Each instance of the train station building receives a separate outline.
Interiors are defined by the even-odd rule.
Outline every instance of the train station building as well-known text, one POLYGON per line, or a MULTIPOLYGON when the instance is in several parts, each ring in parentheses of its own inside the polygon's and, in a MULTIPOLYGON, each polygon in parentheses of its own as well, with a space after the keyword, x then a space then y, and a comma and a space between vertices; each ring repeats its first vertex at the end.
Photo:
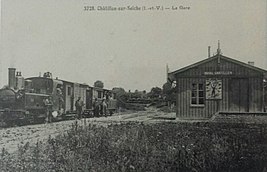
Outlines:
POLYGON ((217 49, 217 54, 213 56, 193 64, 167 74, 170 81, 176 82, 176 114, 177 118, 186 119, 204 119, 209 118, 218 113, 223 114, 256 114, 265 113, 267 105, 266 90, 266 85, 267 71, 263 69, 256 67, 252 64, 243 63, 232 58, 224 56, 217 49))

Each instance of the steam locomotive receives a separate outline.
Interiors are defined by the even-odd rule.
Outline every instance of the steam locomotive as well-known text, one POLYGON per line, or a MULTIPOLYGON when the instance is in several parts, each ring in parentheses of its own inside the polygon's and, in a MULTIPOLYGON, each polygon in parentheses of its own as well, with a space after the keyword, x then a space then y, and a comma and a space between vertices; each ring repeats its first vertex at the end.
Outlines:
POLYGON ((76 83, 59 79, 53 79, 51 73, 47 72, 41 77, 32 77, 24 79, 21 74, 21 72, 16 72, 16 68, 9 68, 9 74, 8 87, 0 89, 0 126, 23 125, 30 123, 35 123, 44 122, 47 116, 47 108, 44 103, 46 99, 50 99, 52 102, 51 112, 54 121, 67 119, 72 117, 76 114, 75 101, 80 97, 84 104, 83 113, 83 117, 93 117, 93 100, 98 106, 103 99, 108 100, 108 111, 110 115, 116 111, 117 103, 115 95, 111 90, 96 87, 92 87, 86 84, 76 83))

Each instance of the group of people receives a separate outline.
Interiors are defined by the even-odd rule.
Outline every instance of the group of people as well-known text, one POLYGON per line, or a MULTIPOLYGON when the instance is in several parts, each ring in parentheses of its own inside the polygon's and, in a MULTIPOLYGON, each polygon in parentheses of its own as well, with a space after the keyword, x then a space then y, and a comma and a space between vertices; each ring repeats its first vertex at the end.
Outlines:
MULTIPOLYGON (((98 101, 97 98, 93 101, 93 112, 94 116, 104 115, 107 116, 108 112, 108 101, 105 99, 101 100, 103 101, 98 101)), ((52 109, 53 103, 51 97, 44 99, 44 104, 46 108, 46 122, 48 123, 52 122, 52 109)), ((79 119, 83 118, 82 117, 84 103, 79 96, 75 103, 75 106, 77 114, 76 118, 79 119)))
POLYGON ((95 100, 93 102, 93 112, 94 116, 104 115, 107 116, 108 110, 108 103, 106 99, 103 99, 100 103, 97 99, 96 97, 95 100))
MULTIPOLYGON (((108 103, 106 99, 101 100, 103 101, 98 101, 96 97, 94 101, 93 100, 92 108, 94 116, 97 116, 102 115, 107 116, 108 112, 108 103)), ((78 97, 77 102, 76 100, 75 105, 77 113, 77 118, 80 119, 82 118, 83 108, 84 104, 82 100, 81 101, 81 97, 78 97)))

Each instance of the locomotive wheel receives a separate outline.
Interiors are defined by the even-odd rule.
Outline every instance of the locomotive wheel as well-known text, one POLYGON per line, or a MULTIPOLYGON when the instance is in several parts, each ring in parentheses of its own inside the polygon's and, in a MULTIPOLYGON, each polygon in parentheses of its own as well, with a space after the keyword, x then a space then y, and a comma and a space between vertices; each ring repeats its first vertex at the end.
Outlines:
POLYGON ((2 119, 0 122, 0 127, 6 127, 7 126, 6 122, 2 119))
POLYGON ((43 118, 35 118, 34 120, 34 124, 37 124, 46 123, 46 118, 45 117, 43 118))
POLYGON ((4 127, 12 127, 16 125, 15 121, 9 120, 11 121, 7 121, 5 122, 6 126, 4 127))
POLYGON ((23 119, 20 119, 17 123, 18 126, 23 126, 28 124, 27 120, 23 119))

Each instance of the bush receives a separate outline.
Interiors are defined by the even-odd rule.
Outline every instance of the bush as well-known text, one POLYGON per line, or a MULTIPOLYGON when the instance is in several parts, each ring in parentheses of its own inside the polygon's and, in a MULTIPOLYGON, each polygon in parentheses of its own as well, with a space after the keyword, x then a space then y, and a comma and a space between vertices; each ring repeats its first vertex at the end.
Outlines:
POLYGON ((165 123, 145 125, 141 123, 134 123, 112 124, 105 127, 91 124, 79 126, 77 121, 68 132, 53 138, 50 137, 45 143, 39 142, 33 145, 27 143, 23 146, 19 146, 17 155, 11 155, 3 149, 1 154, 0 165, 0 171, 158 171, 162 172, 167 171, 262 171, 267 163, 267 143, 266 126, 253 124, 232 124, 198 123, 165 123))

